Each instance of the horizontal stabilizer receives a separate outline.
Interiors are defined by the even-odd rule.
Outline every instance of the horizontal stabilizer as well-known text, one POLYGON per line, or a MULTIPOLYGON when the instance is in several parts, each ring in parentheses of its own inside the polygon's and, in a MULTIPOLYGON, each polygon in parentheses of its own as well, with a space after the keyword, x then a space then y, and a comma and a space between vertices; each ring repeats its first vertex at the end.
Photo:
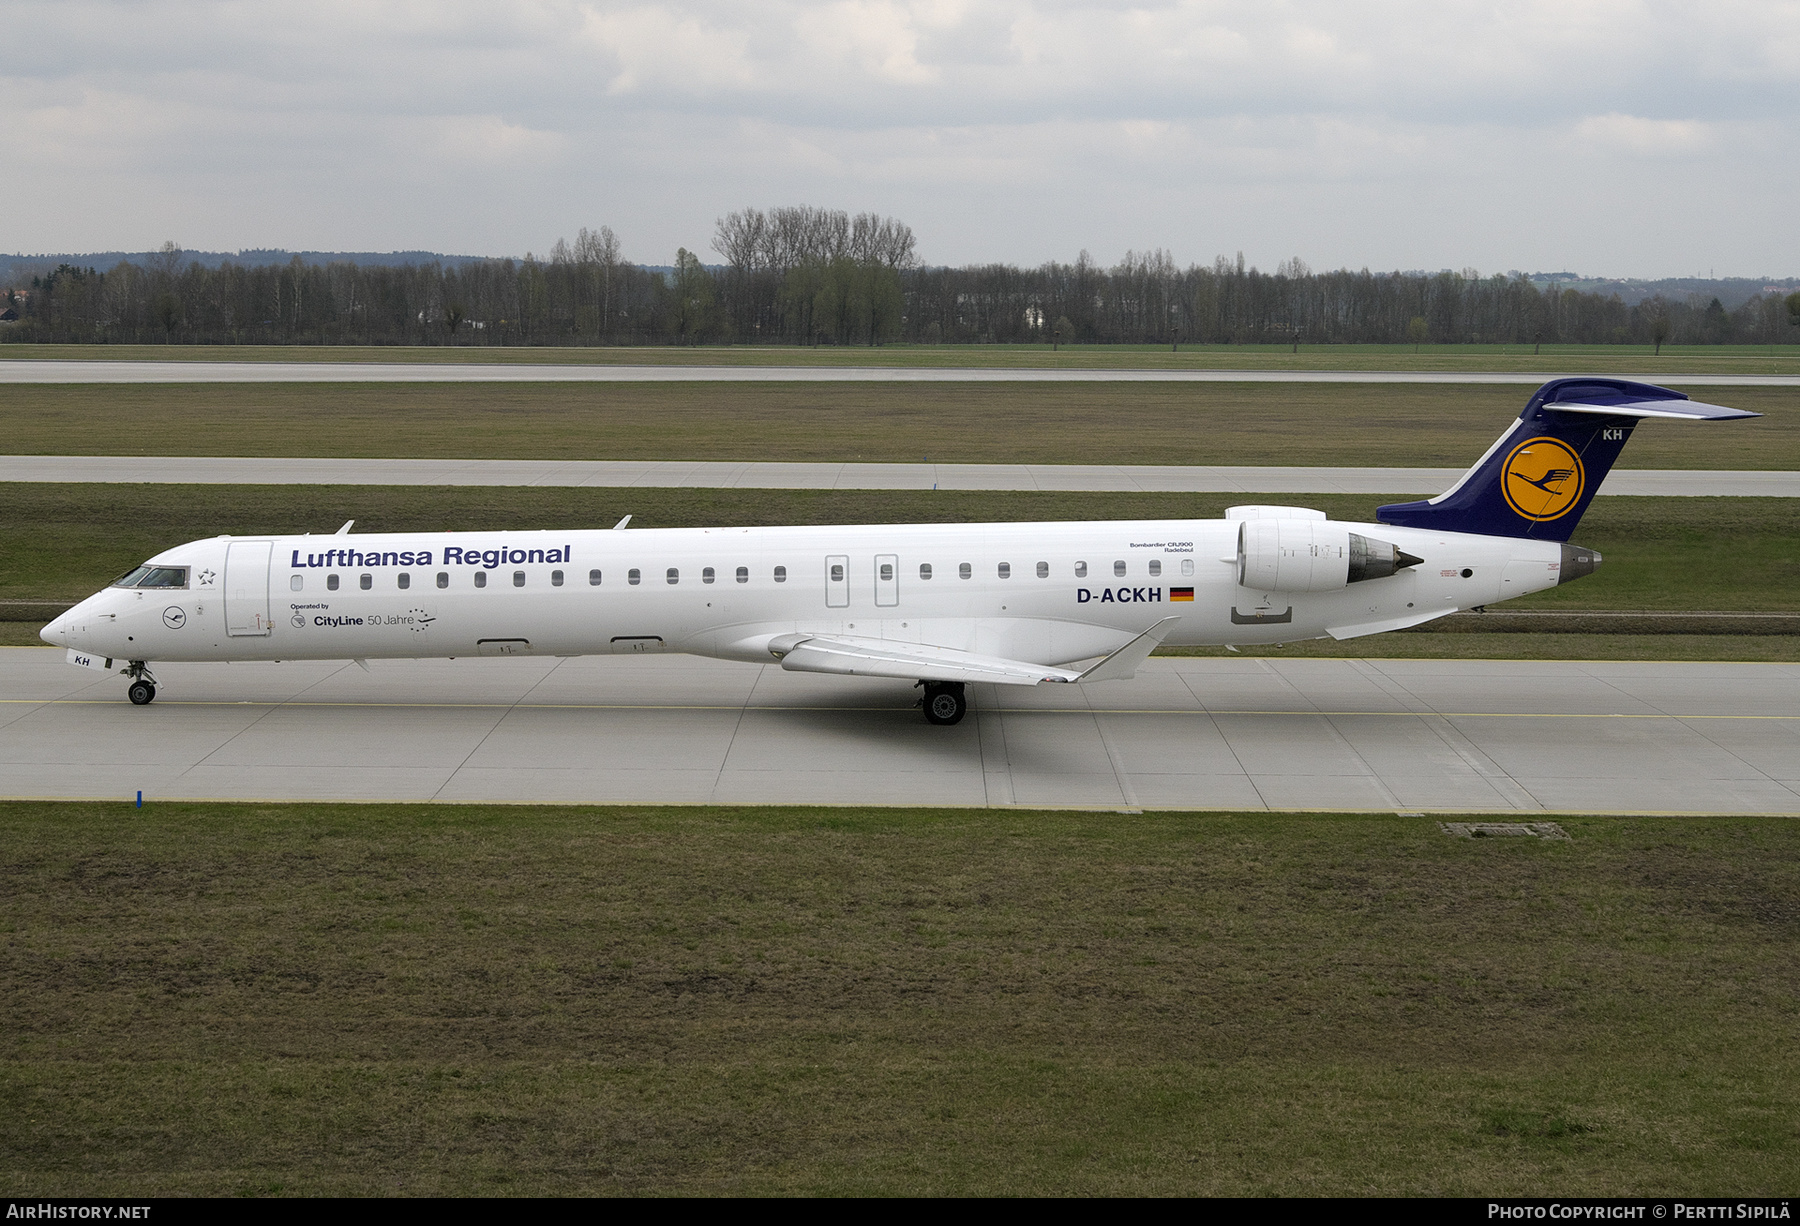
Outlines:
POLYGON ((1758 413, 1686 400, 1659 399, 1655 400, 1628 400, 1609 403, 1559 402, 1544 404, 1544 409, 1560 412, 1640 418, 1655 418, 1681 420, 1728 420, 1763 416, 1758 413))

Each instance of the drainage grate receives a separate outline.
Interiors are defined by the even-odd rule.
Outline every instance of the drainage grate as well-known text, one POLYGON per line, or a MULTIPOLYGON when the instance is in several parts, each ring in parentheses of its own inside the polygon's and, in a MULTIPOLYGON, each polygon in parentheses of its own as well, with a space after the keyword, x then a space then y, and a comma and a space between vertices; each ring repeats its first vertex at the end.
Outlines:
POLYGON ((1439 824, 1445 833, 1454 837, 1466 838, 1515 837, 1533 837, 1549 839, 1568 839, 1569 837, 1556 822, 1514 823, 1482 822, 1444 822, 1439 824))

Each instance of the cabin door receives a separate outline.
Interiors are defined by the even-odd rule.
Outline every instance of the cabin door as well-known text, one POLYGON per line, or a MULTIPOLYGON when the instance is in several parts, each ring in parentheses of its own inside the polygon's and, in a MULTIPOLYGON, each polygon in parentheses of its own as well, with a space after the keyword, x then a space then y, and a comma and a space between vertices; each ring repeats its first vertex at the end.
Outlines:
POLYGON ((269 592, 269 573, 273 541, 234 541, 228 545, 224 582, 227 631, 229 636, 269 636, 271 631, 269 592))
POLYGON ((849 561, 847 555, 830 555, 825 559, 826 589, 826 602, 828 608, 847 608, 849 604, 849 583, 848 579, 849 561))
POLYGON ((897 555, 885 554, 875 556, 875 603, 877 607, 894 607, 898 605, 898 572, 899 568, 897 555))

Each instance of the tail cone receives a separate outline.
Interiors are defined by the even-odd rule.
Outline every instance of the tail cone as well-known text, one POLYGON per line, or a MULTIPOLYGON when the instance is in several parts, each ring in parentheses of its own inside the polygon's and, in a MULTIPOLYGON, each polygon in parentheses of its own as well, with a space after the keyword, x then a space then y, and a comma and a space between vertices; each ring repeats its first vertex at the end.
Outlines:
POLYGON ((1561 549, 1562 557, 1558 580, 1559 585, 1593 573, 1601 565, 1602 557, 1597 551, 1564 542, 1561 549))
POLYGON ((1375 540, 1357 533, 1349 533, 1349 561, 1347 582, 1352 583, 1391 576, 1401 569, 1420 564, 1423 560, 1400 550, 1391 543, 1375 540))

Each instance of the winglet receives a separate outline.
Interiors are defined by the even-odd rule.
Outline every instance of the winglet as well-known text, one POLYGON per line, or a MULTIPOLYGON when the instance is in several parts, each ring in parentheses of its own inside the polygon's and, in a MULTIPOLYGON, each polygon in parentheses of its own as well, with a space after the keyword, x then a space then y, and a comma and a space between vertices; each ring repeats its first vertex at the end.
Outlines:
POLYGON ((613 530, 620 530, 625 529, 632 517, 630 513, 621 518, 613 527, 613 530))
POLYGON ((1136 670, 1162 642, 1179 620, 1180 616, 1171 616, 1162 619, 1125 645, 1101 660, 1076 678, 1076 683, 1131 679, 1135 674, 1136 670))
POLYGON ((334 535, 347 535, 351 527, 355 521, 352 519, 346 521, 334 535))

